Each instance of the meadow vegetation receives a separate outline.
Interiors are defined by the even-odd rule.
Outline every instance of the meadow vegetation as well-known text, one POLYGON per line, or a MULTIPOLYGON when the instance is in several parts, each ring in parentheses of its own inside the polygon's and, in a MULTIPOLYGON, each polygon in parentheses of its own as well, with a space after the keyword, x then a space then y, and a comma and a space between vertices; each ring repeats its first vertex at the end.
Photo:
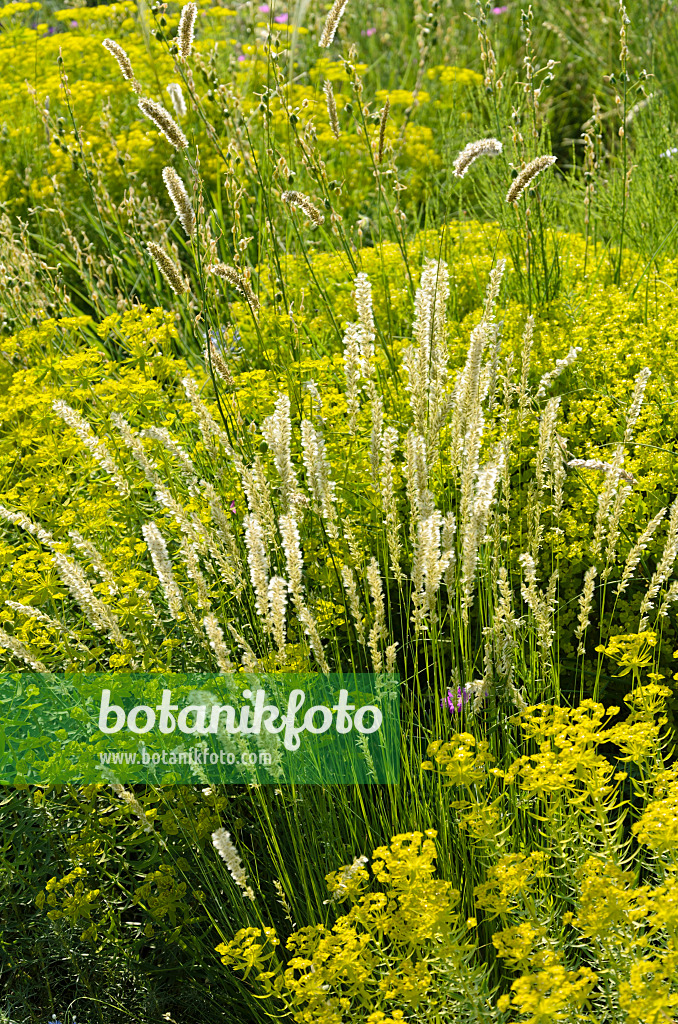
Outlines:
POLYGON ((676 12, 668 2, 483 3, 409 0, 391 4, 117 3, 93 7, 19 1, 0 7, 0 664, 4 673, 211 672, 246 681, 246 672, 359 672, 400 679, 401 783, 385 786, 209 785, 4 786, 2 790, 0 1020, 13 1023, 148 1024, 282 1020, 304 1024, 664 1024, 678 1019, 678 628, 678 484, 678 306, 676 12))

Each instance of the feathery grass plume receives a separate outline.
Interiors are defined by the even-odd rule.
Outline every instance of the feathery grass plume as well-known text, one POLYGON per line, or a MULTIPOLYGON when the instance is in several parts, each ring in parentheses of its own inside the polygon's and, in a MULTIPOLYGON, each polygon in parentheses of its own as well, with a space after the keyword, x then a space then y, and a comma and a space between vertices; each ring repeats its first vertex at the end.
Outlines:
POLYGON ((219 668, 221 674, 229 674, 234 671, 234 667, 230 660, 230 653, 225 643, 224 635, 214 614, 208 614, 203 621, 203 625, 211 647, 215 655, 219 668))
POLYGON ((142 533, 150 554, 154 567, 167 601, 171 617, 175 620, 179 619, 182 613, 182 602, 181 593, 175 580, 166 544, 163 536, 155 523, 151 521, 142 525, 142 533))
POLYGON ((438 422, 447 375, 447 348, 445 336, 446 308, 449 292, 449 277, 447 264, 442 261, 427 260, 421 274, 421 280, 415 296, 415 318, 413 326, 413 344, 406 349, 403 355, 403 364, 408 375, 406 389, 409 393, 415 432, 430 441, 428 426, 433 421, 438 422))
POLYGON ((180 20, 177 33, 177 42, 179 53, 184 60, 188 59, 191 53, 194 37, 194 30, 198 9, 197 4, 193 2, 188 2, 182 9, 180 20))
POLYGON ((381 439, 381 457, 380 477, 379 481, 383 512, 392 571, 397 582, 401 582, 403 575, 400 566, 400 562, 402 550, 399 536, 400 522, 393 480, 394 464, 393 459, 398 443, 398 431, 391 427, 387 427, 383 432, 381 439))
POLYGON ((551 166, 556 162, 556 157, 551 155, 542 155, 528 163, 513 181, 506 195, 506 202, 515 205, 525 190, 539 173, 551 166))
POLYGON ((232 878, 241 891, 244 897, 254 900, 255 896, 252 889, 247 883, 247 876, 240 857, 236 848, 231 839, 230 833, 223 828, 218 828, 212 835, 212 842, 219 855, 225 863, 232 878))
POLYGON ((583 349, 579 346, 570 348, 567 354, 563 359, 557 360, 553 369, 542 376, 537 390, 534 397, 538 400, 545 397, 546 392, 553 382, 559 376, 576 361, 579 354, 583 349))
POLYGON ((577 654, 582 655, 585 653, 585 646, 582 640, 584 634, 590 623, 590 615, 593 597, 595 580, 597 573, 597 567, 593 565, 586 570, 583 587, 579 600, 579 609, 578 624, 574 631, 575 638, 580 641, 577 654))
POLYGON ((620 475, 624 459, 624 444, 618 444, 613 457, 611 470, 607 472, 603 487, 597 498, 597 508, 592 545, 592 551, 595 556, 601 555, 603 541, 610 516, 610 512, 617 495, 620 475))
POLYGON ((288 396, 280 393, 275 405, 274 413, 264 419, 261 428, 263 436, 273 456, 275 466, 280 479, 282 504, 284 513, 288 513, 298 504, 301 497, 295 472, 291 459, 291 443, 292 431, 290 415, 290 401, 288 396))
POLYGON ((90 654, 89 648, 80 642, 77 632, 70 629, 65 623, 53 618, 32 606, 9 600, 5 600, 5 605, 15 612, 29 618, 34 618, 56 632, 68 636, 70 640, 79 651, 90 654))
POLYGON ((181 381, 184 391, 193 411, 197 417, 201 434, 207 450, 215 458, 220 458, 214 444, 214 439, 218 440, 228 457, 233 459, 235 454, 223 429, 217 424, 199 395, 196 383, 192 377, 186 376, 181 381))
POLYGON ((56 544, 53 535, 34 523, 23 513, 15 513, 0 504, 0 518, 20 527, 30 534, 51 551, 51 555, 60 577, 92 626, 99 631, 105 631, 113 639, 121 642, 123 638, 116 617, 108 605, 95 595, 81 566, 76 562, 55 548, 56 544))
POLYGON ((51 549, 55 543, 53 535, 39 525, 35 524, 22 512, 15 512, 0 504, 0 518, 14 525, 16 525, 32 536, 45 546, 51 549))
POLYGON ((471 332, 469 348, 464 366, 456 379, 452 399, 453 414, 451 422, 451 449, 452 463, 455 468, 460 468, 463 476, 464 468, 476 463, 464 439, 472 425, 475 434, 482 414, 480 407, 481 397, 481 383, 483 354, 494 332, 494 309, 501 285, 506 263, 505 259, 500 259, 490 272, 483 313, 480 322, 471 332))
POLYGON ((312 223, 316 227, 324 223, 325 218, 323 214, 312 202, 308 196, 303 193, 296 191, 284 191, 281 195, 281 200, 291 206, 300 209, 312 223))
POLYGON ((72 530, 69 535, 76 549, 86 556, 91 562, 93 567, 101 579, 107 584, 110 596, 117 595, 119 590, 116 579, 111 571, 106 564, 101 554, 94 544, 82 536, 78 531, 72 530))
POLYGON ((355 858, 351 865, 345 865, 337 872, 330 876, 331 880, 331 900, 324 901, 325 903, 334 902, 341 902, 349 892, 349 886, 351 882, 356 875, 361 875, 366 880, 368 876, 363 870, 368 861, 366 856, 362 855, 355 858))
POLYGON ((187 110, 183 94, 180 83, 171 83, 166 86, 166 90, 170 98, 176 115, 180 118, 186 118, 187 110))
POLYGON ((371 653, 374 674, 380 675, 383 670, 383 661, 379 643, 387 638, 385 610, 382 582, 379 566, 374 556, 370 561, 367 571, 367 579, 374 610, 374 618, 373 625, 369 633, 367 646, 371 653))
POLYGON ((125 80, 130 81, 138 88, 138 84, 135 78, 132 65, 128 55, 124 49, 114 40, 106 37, 102 42, 102 46, 111 54, 118 64, 122 76, 125 80))
POLYGON ((589 469, 600 472, 609 473, 613 472, 618 474, 619 478, 627 482, 632 485, 637 485, 638 482, 632 474, 624 470, 619 470, 610 463, 604 461, 592 459, 570 459, 566 464, 569 469, 589 469))
POLYGON ((17 658, 23 661, 31 667, 34 671, 42 673, 48 673, 48 668, 36 657, 31 652, 22 642, 0 629, 0 646, 10 651, 17 658))
POLYGON ((119 627, 117 618, 107 604, 95 595, 83 569, 78 563, 61 552, 54 551, 52 555, 58 571, 63 581, 93 627, 99 631, 106 632, 109 637, 122 643, 123 637, 119 627))
POLYGON ((303 563, 298 526, 294 512, 280 516, 278 521, 286 562, 288 581, 288 587, 293 599, 298 620, 302 625, 312 651, 321 670, 326 675, 329 671, 329 667, 325 657, 320 636, 313 616, 304 602, 302 577, 303 563))
POLYGON ((330 127, 335 138, 339 138, 341 134, 335 97, 331 80, 325 80, 323 86, 323 90, 325 94, 328 117, 330 127))
POLYGON ((357 427, 357 419, 360 408, 360 403, 359 399, 361 368, 362 363, 360 346, 361 330, 359 326, 353 323, 348 323, 344 335, 344 354, 343 358, 346 387, 345 395, 349 420, 348 427, 350 434, 355 434, 357 427))
POLYGON ((10 600, 5 600, 4 604, 12 610, 28 618, 34 618, 38 621, 60 632, 66 631, 67 627, 35 607, 10 600))
POLYGON ((186 566, 188 578, 195 583, 197 591, 197 605, 201 609, 211 610, 211 603, 208 591, 207 583, 200 567, 197 546, 189 541, 184 541, 181 546, 182 555, 186 566))
POLYGON ((333 5, 328 14, 325 23, 319 42, 320 47, 328 48, 333 42, 337 28, 347 6, 348 0, 334 0, 333 5))
POLYGON ((406 438, 406 489, 411 511, 412 534, 414 540, 414 525, 419 520, 425 518, 432 513, 435 506, 434 497, 428 486, 429 478, 429 470, 425 440, 422 436, 416 434, 411 427, 406 438))
POLYGON ((622 575, 615 591, 615 597, 619 597, 627 588, 634 571, 639 563, 643 552, 647 547, 656 530, 666 514, 669 508, 663 507, 652 519, 629 552, 622 571, 622 575))
POLYGON ((233 286, 249 303, 253 312, 258 313, 260 306, 259 300, 254 292, 250 284, 235 268, 221 263, 208 265, 208 271, 224 280, 233 286))
POLYGON ((286 615, 287 593, 287 583, 285 579, 279 576, 273 576, 269 582, 268 589, 268 613, 274 639, 282 662, 286 662, 286 615))
POLYGON ((205 550, 206 543, 204 526, 194 513, 187 511, 176 499, 158 475, 157 466, 147 455, 138 435, 133 432, 128 422, 119 414, 114 412, 110 414, 111 421, 143 472, 148 482, 154 489, 155 501, 170 512, 184 535, 202 551, 205 550))
POLYGON ((150 240, 147 244, 147 248, 161 274, 172 291, 178 296, 184 293, 188 290, 188 286, 179 269, 161 247, 150 240))
POLYGON ((488 138, 468 143, 460 152, 456 158, 453 165, 453 172, 457 178, 463 178, 476 159, 482 156, 496 156, 501 154, 503 150, 502 143, 494 138, 488 138))
POLYGON ((145 117, 152 122, 171 145, 178 151, 188 148, 188 140, 182 131, 165 108, 157 102, 147 99, 139 99, 138 106, 145 117))
POLYGON ((184 230, 188 237, 193 237, 195 230, 195 216, 189 195, 181 178, 172 167, 164 167, 162 174, 163 180, 176 212, 178 218, 184 230))
POLYGON ((442 579, 451 557, 451 551, 441 551, 441 529, 443 518, 439 510, 435 509, 431 515, 417 523, 417 546, 415 557, 419 563, 417 574, 420 589, 413 589, 412 595, 414 607, 413 622, 417 633, 428 628, 436 622, 436 598, 442 579))
POLYGON ((272 503, 271 488, 265 472, 261 456, 257 454, 251 467, 246 467, 238 457, 234 460, 245 494, 249 511, 258 518, 267 536, 272 536, 276 527, 276 519, 272 503))
POLYGON ((470 495, 467 495, 462 477, 462 560, 461 564, 462 576, 461 582, 462 594, 462 619, 465 625, 468 623, 468 615, 473 602, 478 561, 478 548, 485 539, 497 483, 502 473, 504 456, 499 445, 491 458, 477 473, 477 480, 473 486, 474 473, 468 475, 470 495))
POLYGON ((524 553, 519 556, 519 562, 523 570, 525 582, 521 584, 521 595, 531 611, 537 628, 537 634, 543 657, 547 656, 551 648, 555 632, 551 625, 549 610, 549 598, 540 591, 537 585, 536 567, 531 555, 524 553))
POLYGON ((303 596, 303 587, 302 580, 303 562, 300 544, 300 537, 296 519, 292 513, 279 516, 279 526, 286 563, 289 590, 296 604, 301 603, 303 596))
POLYGON ((121 784, 117 782, 110 782, 111 788, 117 797, 127 804, 139 821, 143 824, 146 831, 153 834, 155 831, 152 824, 149 820, 143 807, 136 796, 132 791, 128 790, 121 784))
POLYGON ((634 428, 640 413, 648 380, 651 375, 651 371, 648 367, 644 367, 639 373, 636 378, 631 404, 626 416, 626 424, 624 438, 624 443, 628 443, 632 438, 634 428))
POLYGON ((678 554, 678 497, 671 506, 666 538, 661 557, 643 598, 639 609, 640 617, 638 632, 642 631, 647 627, 649 620, 648 612, 654 607, 654 602, 661 588, 671 574, 678 554))
POLYGON ((379 165, 383 161, 386 136, 386 127, 390 111, 390 102, 387 96, 380 115, 378 145, 376 161, 379 165))
POLYGON ((198 482, 196 469, 188 454, 183 448, 172 436, 166 428, 162 427, 151 426, 140 431, 140 436, 152 439, 160 443, 165 449, 177 462, 190 494, 194 496, 198 491, 198 482))
POLYGON ((233 378, 226 362, 221 352, 213 342, 211 335, 208 344, 204 347, 203 354, 206 368, 209 370, 210 365, 216 375, 228 386, 232 386, 234 382, 233 378))
POLYGON ((264 535, 261 524, 256 516, 252 514, 247 514, 244 521, 245 529, 245 540, 250 577, 255 597, 255 606, 264 630, 269 630, 268 605, 268 578, 269 564, 264 535))
POLYGON ((326 453, 323 435, 308 419, 301 422, 301 431, 303 458, 308 484, 319 511, 326 523, 328 536, 334 539, 338 538, 337 515, 335 500, 335 484, 330 477, 331 468, 326 453))
POLYGON ((362 617, 360 611, 360 601, 353 571, 347 565, 342 565, 341 570, 341 575, 348 602, 349 609, 354 622, 358 641, 361 645, 365 646, 365 638, 362 617))
POLYGON ((122 497, 127 497, 129 493, 129 487, 127 482, 121 475, 105 442, 94 433, 89 423, 75 410, 62 400, 54 400, 51 407, 77 435, 84 445, 88 448, 95 459, 110 476, 116 488, 122 497))

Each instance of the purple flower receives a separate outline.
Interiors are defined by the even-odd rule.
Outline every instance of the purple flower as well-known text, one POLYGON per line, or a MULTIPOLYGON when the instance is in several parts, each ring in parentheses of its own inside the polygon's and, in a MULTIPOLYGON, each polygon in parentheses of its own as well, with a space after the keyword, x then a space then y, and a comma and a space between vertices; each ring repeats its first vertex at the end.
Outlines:
POLYGON ((277 23, 284 24, 288 22, 289 17, 288 13, 283 13, 275 16, 273 20, 277 23))
POLYGON ((244 62, 248 59, 247 58, 245 55, 241 54, 237 57, 237 61, 240 62, 244 62))
POLYGON ((78 22, 74 20, 73 20, 69 22, 69 28, 74 29, 78 28, 78 22))
POLYGON ((377 29, 374 27, 370 27, 360 32, 362 36, 370 37, 376 33, 377 29))
POLYGON ((232 501, 230 505, 230 510, 231 514, 235 515, 236 513, 236 506, 234 501, 232 501))
POLYGON ((491 13, 496 16, 500 15, 507 12, 509 8, 507 4, 503 6, 497 6, 491 9, 491 13))
POLYGON ((262 13, 269 13, 270 11, 270 6, 267 4, 263 4, 258 7, 258 11, 262 13))
POLYGON ((446 704, 449 711, 453 715, 462 711, 464 705, 468 702, 469 698, 465 688, 457 687, 456 696, 454 690, 448 688, 447 696, 441 700, 441 706, 445 708, 446 704))

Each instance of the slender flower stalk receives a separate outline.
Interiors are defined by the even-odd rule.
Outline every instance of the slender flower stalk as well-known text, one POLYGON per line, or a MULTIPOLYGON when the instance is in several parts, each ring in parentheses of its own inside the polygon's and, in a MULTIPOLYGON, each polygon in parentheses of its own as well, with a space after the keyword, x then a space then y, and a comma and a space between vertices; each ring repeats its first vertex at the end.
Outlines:
POLYGON ((323 87, 326 99, 329 124, 335 138, 339 138, 341 134, 336 103, 331 80, 325 80, 323 87))
POLYGON ((281 194, 282 201, 291 206, 299 209, 305 214, 315 227, 319 226, 324 222, 325 218, 321 211, 314 205, 308 196, 303 193, 296 191, 286 191, 281 194))
POLYGON ((334 0, 334 3, 327 16, 321 37, 319 43, 320 47, 328 48, 332 44, 339 24, 347 6, 348 0, 334 0))
POLYGON ((138 105, 145 117, 155 125, 166 140, 178 151, 182 151, 188 147, 188 140, 182 131, 165 108, 157 102, 147 99, 140 99, 138 105))
POLYGON ((188 2, 182 9, 180 20, 177 33, 177 42, 179 53, 184 60, 188 59, 191 53, 194 37, 194 30, 198 9, 197 4, 193 2, 188 2))
POLYGON ((176 295, 180 295, 184 293, 189 289, 179 269, 161 247, 152 241, 147 243, 148 250, 161 274, 170 288, 176 295))
POLYGON ((163 180, 173 204, 178 218, 184 230, 188 237, 193 237, 195 230, 195 216, 189 195, 181 178, 172 167, 164 167, 162 174, 163 180))
POLYGON ((513 204, 517 203, 525 190, 539 173, 551 166, 556 162, 556 157, 551 155, 542 155, 528 163, 513 181, 506 195, 506 203, 513 204))
POLYGON ((469 143, 460 152, 455 160, 453 167, 453 171, 456 177, 463 178, 476 159, 482 156, 496 156, 501 154, 503 149, 501 142, 494 138, 488 138, 469 143))

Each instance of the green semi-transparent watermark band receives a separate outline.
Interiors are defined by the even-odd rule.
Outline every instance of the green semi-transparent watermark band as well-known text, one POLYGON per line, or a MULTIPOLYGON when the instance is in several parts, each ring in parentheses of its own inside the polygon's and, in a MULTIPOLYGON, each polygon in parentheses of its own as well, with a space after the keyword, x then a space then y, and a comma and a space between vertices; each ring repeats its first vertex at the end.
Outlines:
POLYGON ((21 672, 0 674, 0 784, 88 784, 102 782, 170 784, 183 783, 272 784, 391 784, 400 780, 399 679, 383 675, 349 674, 324 676, 305 673, 235 673, 231 675, 141 673, 45 674, 21 672))

